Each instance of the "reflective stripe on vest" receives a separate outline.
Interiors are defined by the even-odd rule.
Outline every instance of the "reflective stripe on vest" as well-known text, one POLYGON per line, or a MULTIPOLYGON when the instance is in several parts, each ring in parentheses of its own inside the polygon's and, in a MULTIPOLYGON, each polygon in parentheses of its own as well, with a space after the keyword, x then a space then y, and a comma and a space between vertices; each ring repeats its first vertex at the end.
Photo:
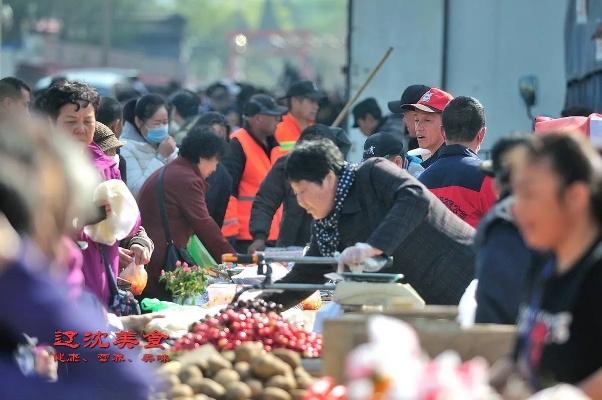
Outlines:
POLYGON ((224 218, 224 222, 222 225, 222 234, 227 238, 237 237, 239 233, 239 227, 237 211, 238 207, 238 201, 232 194, 229 198, 229 200, 224 218))
POLYGON ((302 129, 301 125, 297 119, 290 112, 283 116, 281 122, 277 126, 275 134, 275 139, 279 142, 280 146, 279 146, 282 154, 285 154, 292 150, 301 133, 302 129))
POLYGON ((281 150, 286 152, 290 152, 296 143, 297 142, 291 141, 287 141, 289 142, 280 142, 280 148, 281 150))

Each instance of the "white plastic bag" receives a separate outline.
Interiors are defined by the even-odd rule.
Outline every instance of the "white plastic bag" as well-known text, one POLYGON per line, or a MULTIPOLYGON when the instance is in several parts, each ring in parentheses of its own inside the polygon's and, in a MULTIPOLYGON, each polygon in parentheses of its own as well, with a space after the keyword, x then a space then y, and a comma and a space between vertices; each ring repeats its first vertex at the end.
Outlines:
POLYGON ((475 318, 477 305, 476 298, 476 291, 478 283, 478 280, 474 279, 469 285, 462 296, 458 306, 458 315, 457 320, 463 328, 467 328, 474 325, 475 318))
POLYGON ((84 233, 96 242, 108 245, 113 245, 116 241, 121 240, 129 235, 137 222, 139 211, 137 204, 133 196, 123 181, 117 179, 113 179, 101 183, 94 191, 93 201, 99 204, 106 202, 110 205, 111 210, 106 219, 93 225, 84 226, 84 233))
POLYGON ((322 333, 324 321, 330 319, 334 319, 340 317, 343 313, 343 311, 339 304, 335 303, 334 300, 326 303, 316 312, 315 319, 313 327, 313 332, 322 333))

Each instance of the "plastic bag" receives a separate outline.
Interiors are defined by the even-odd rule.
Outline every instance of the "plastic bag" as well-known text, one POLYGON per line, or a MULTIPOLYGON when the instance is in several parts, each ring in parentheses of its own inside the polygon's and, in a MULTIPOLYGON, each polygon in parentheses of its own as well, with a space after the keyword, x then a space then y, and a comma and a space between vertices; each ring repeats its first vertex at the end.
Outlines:
POLYGON ((215 267, 217 264, 200 240, 196 235, 192 235, 189 240, 186 248, 198 266, 202 268, 208 268, 215 267))
POLYGON ((131 284, 130 292, 135 295, 140 295, 143 291, 146 286, 148 277, 147 273, 143 265, 136 265, 135 259, 120 273, 119 277, 127 281, 131 284))
POLYGON ((323 303, 322 302, 320 291, 316 291, 310 296, 301 302, 301 307, 302 305, 303 310, 317 311, 318 310, 322 307, 323 303))
POLYGON ((333 301, 327 303, 317 311, 312 331, 316 333, 322 333, 323 329, 324 321, 328 319, 335 319, 341 316, 343 313, 341 306, 333 301))
POLYGON ((154 298, 144 298, 140 303, 142 311, 155 312, 161 311, 166 309, 182 307, 182 306, 172 302, 166 301, 162 301, 158 299, 154 298))
POLYGON ((116 241, 121 240, 128 236, 135 226, 139 215, 139 210, 136 202, 133 196, 123 181, 117 179, 113 179, 101 183, 95 190, 93 196, 93 200, 98 204, 105 202, 109 204, 111 211, 104 220, 95 224, 84 227, 84 233, 96 242, 108 245, 113 245, 116 241))
POLYGON ((457 320, 463 328, 467 328, 473 326, 474 324, 477 306, 476 297, 476 291, 478 283, 478 280, 474 279, 469 285, 462 296, 458 306, 458 315, 457 320))

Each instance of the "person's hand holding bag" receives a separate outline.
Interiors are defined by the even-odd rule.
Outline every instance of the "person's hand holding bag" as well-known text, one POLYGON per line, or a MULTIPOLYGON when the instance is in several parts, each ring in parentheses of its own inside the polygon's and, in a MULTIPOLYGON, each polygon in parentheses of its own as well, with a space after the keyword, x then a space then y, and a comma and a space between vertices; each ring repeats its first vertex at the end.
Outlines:
POLYGON ((148 276, 143 264, 137 263, 137 259, 134 257, 129 265, 120 273, 119 277, 127 281, 131 284, 130 292, 135 295, 140 295, 143 291, 146 286, 147 282, 148 276))
POLYGON ((383 266, 371 268, 371 264, 365 261, 371 258, 382 254, 382 251, 371 246, 365 243, 356 243, 355 245, 347 248, 339 255, 338 262, 338 273, 344 272, 345 266, 348 266, 351 271, 355 273, 360 273, 364 271, 372 272, 376 271, 383 266))

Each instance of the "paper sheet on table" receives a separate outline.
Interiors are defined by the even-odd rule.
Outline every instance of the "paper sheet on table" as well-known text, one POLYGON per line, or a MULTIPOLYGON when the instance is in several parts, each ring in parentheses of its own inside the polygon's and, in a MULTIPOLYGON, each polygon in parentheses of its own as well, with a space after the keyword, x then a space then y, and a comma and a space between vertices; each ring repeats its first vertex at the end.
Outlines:
MULTIPOLYGON (((252 266, 250 267, 245 267, 242 272, 232 277, 233 282, 237 284, 246 285, 250 285, 263 282, 266 276, 257 274, 257 266, 252 266)), ((284 277, 289 272, 287 268, 278 263, 271 263, 272 271, 272 281, 278 280, 284 277)))

